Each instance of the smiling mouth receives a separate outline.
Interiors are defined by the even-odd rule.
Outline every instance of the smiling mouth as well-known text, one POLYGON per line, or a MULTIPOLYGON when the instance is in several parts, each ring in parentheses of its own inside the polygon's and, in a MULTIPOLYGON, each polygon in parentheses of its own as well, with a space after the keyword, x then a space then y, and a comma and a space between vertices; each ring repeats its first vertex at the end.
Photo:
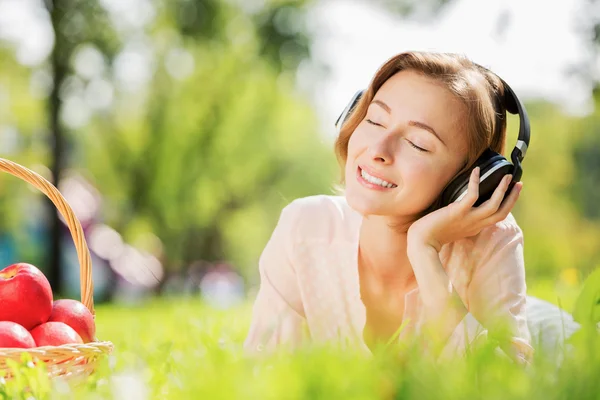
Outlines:
POLYGON ((364 170, 360 167, 358 167, 360 176, 367 182, 374 185, 381 186, 379 187, 390 189, 395 188, 398 186, 395 184, 376 177, 369 174, 364 170))

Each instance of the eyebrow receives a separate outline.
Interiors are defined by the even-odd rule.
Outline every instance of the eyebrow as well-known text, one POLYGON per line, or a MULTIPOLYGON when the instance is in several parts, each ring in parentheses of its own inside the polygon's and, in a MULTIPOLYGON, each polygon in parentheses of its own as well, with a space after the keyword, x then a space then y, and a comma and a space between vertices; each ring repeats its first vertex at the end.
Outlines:
MULTIPOLYGON (((446 144, 437 133, 433 128, 426 124, 421 122, 411 120, 409 123, 410 126, 414 126, 428 131, 435 136, 441 142, 446 146, 446 144)), ((387 104, 380 100, 374 100, 373 99, 372 104, 377 104, 387 112, 391 114, 391 110, 389 106, 387 104)))
POLYGON ((372 104, 376 104, 383 108, 383 109, 389 113, 391 113, 391 109, 390 108, 387 104, 380 100, 374 100, 373 99, 372 104))

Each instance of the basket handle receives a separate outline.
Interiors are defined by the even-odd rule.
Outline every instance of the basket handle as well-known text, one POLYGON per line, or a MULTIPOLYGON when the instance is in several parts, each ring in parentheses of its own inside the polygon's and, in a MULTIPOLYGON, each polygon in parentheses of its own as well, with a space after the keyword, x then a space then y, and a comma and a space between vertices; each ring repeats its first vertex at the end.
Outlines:
POLYGON ((90 311, 94 316, 92 270, 91 259, 88 246, 80 223, 69 204, 59 191, 54 185, 38 174, 14 162, 0 158, 0 170, 4 171, 17 177, 29 183, 42 192, 51 200, 65 220, 72 236, 75 246, 80 266, 80 279, 81 301, 90 311))

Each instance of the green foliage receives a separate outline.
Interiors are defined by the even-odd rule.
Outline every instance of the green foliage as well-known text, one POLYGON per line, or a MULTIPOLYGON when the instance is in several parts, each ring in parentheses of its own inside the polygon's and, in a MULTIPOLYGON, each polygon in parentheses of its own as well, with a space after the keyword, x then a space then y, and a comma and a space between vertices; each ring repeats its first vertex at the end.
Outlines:
POLYGON ((438 16, 441 12, 445 10, 445 7, 452 4, 454 0, 407 0, 403 1, 389 0, 372 0, 372 4, 379 6, 385 10, 393 12, 399 15, 406 16, 410 18, 419 18, 423 20, 430 20, 434 17, 438 16))
MULTIPOLYGON (((124 27, 114 12, 105 10, 102 2, 74 0, 46 2, 57 36, 57 50, 48 63, 60 67, 58 76, 43 65, 30 68, 19 65, 8 48, 0 47, 0 98, 9 100, 0 104, 0 130, 15 129, 19 145, 9 153, 3 146, 0 156, 15 160, 47 176, 53 163, 49 121, 69 100, 82 103, 95 92, 88 90, 101 80, 112 94, 112 103, 104 109, 88 109, 93 117, 79 128, 67 129, 67 165, 90 179, 103 195, 103 218, 135 245, 154 235, 159 238, 163 248, 156 250, 168 269, 177 270, 198 259, 228 259, 248 275, 256 273, 256 262, 282 208, 294 198, 319 193, 328 193, 338 177, 332 147, 324 138, 307 97, 297 93, 293 76, 300 62, 310 58, 310 34, 306 18, 310 0, 267 0, 258 7, 243 1, 186 0, 150 2, 154 17, 133 29, 124 27), (148 52, 149 81, 133 91, 116 78, 118 56, 133 49, 148 52), (98 77, 80 76, 74 65, 81 48, 99 51, 104 68, 98 77), (57 86, 53 97, 42 82, 48 79, 57 86)), ((541 101, 527 103, 533 132, 531 146, 524 164, 524 190, 514 212, 525 234, 525 257, 530 288, 554 295, 574 290, 582 277, 600 265, 600 229, 597 202, 598 111, 585 118, 567 117, 555 106, 541 101)), ((17 239, 20 257, 45 267, 44 249, 34 248, 23 217, 41 204, 41 196, 16 179, 0 175, 0 216, 3 230, 17 239)), ((389 2, 377 0, 371 4, 404 16, 411 15, 432 18, 450 2, 446 0, 389 2)), ((512 121, 508 146, 515 142, 516 124, 512 121)))
POLYGON ((600 268, 588 276, 583 286, 583 288, 575 304, 575 307, 573 313, 574 319, 581 324, 587 326, 595 326, 600 323, 600 268))
POLYGON ((35 365, 30 354, 22 353, 20 362, 12 360, 5 360, 9 369, 11 377, 9 378, 4 374, 0 372, 0 399, 19 399, 40 398, 47 395, 52 391, 51 382, 42 363, 35 365))
MULTIPOLYGON (((582 215, 586 218, 594 222, 600 222, 600 188, 598 184, 600 181, 600 137, 599 125, 600 119, 598 114, 594 114, 580 121, 580 128, 577 134, 577 138, 572 155, 573 161, 578 173, 569 188, 572 194, 573 201, 581 211, 582 215)), ((596 109, 600 104, 600 91, 595 89, 594 95, 596 109)))
MULTIPOLYGON (((228 259, 243 269, 252 265, 277 218, 276 212, 295 197, 328 191, 335 166, 334 158, 329 152, 330 145, 321 142, 315 113, 304 96, 296 92, 293 73, 299 62, 307 56, 307 43, 303 26, 304 2, 269 1, 254 13, 245 13, 236 2, 195 1, 155 2, 156 17, 138 33, 130 33, 116 22, 119 16, 108 13, 97 2, 63 1, 49 3, 50 16, 57 35, 57 44, 51 59, 55 89, 49 97, 32 97, 26 87, 43 69, 31 71, 15 63, 12 56, 0 61, 10 101, 6 115, 24 140, 30 130, 38 133, 32 146, 22 145, 16 154, 4 155, 31 168, 38 162, 52 169, 57 163, 77 170, 96 185, 104 197, 103 218, 125 236, 130 243, 136 244, 150 233, 157 236, 162 243, 165 267, 176 270, 197 259, 228 259), (93 119, 79 128, 63 129, 67 159, 51 160, 50 144, 59 137, 53 124, 51 129, 55 139, 44 137, 48 120, 59 120, 58 127, 65 128, 62 118, 69 101, 85 104, 99 78, 113 92, 110 108, 90 109, 93 119), (142 47, 152 54, 150 81, 133 92, 122 87, 114 74, 118 65, 114 61, 127 44, 137 40, 140 33, 145 37, 142 47), (80 76, 75 64, 81 48, 100 53, 104 66, 98 76, 80 76), (298 19, 297 31, 285 29, 284 15, 298 19), (192 65, 183 75, 173 72, 182 58, 192 65), (296 55, 295 61, 280 59, 279 45, 296 55), (304 43, 303 49, 287 46, 290 42, 304 43)), ((10 223, 1 227, 15 236, 20 235, 19 257, 44 267, 48 259, 30 258, 34 254, 26 248, 27 235, 18 205, 35 196, 23 183, 13 178, 10 185, 0 186, 0 206, 10 223)))
POLYGON ((70 56, 78 45, 85 43, 92 44, 105 54, 112 58, 117 51, 120 43, 106 12, 100 1, 78 0, 49 0, 46 4, 50 13, 55 33, 57 37, 55 43, 59 54, 55 53, 55 60, 61 63, 63 67, 69 68, 70 56))
POLYGON ((275 78, 275 71, 252 51, 252 43, 231 48, 196 46, 188 48, 198 66, 192 75, 181 81, 172 78, 163 70, 159 70, 149 105, 149 114, 132 114, 127 98, 119 99, 124 107, 117 107, 113 118, 104 118, 95 120, 80 141, 82 167, 95 177, 95 183, 108 200, 107 213, 108 222, 125 234, 134 243, 141 232, 135 230, 141 219, 165 244, 168 266, 200 258, 211 259, 227 257, 236 263, 249 264, 256 256, 256 249, 262 247, 266 232, 264 226, 272 226, 277 215, 272 211, 281 208, 295 197, 328 190, 335 164, 328 148, 320 143, 315 116, 306 101, 294 93, 293 82, 275 78))
MULTIPOLYGON (((566 276, 572 277, 567 284, 577 285, 581 274, 588 273, 599 265, 598 241, 600 240, 600 226, 591 223, 584 215, 571 196, 571 187, 581 173, 578 167, 573 161, 574 148, 578 142, 581 119, 565 116, 553 105, 542 102, 533 102, 527 104, 532 126, 532 141, 524 163, 523 192, 515 208, 514 213, 525 234, 525 263, 528 273, 536 279, 541 278, 560 279, 566 276)), ((516 121, 509 130, 513 136, 507 142, 507 153, 516 139, 516 121)))
MULTIPOLYGON (((41 75, 34 76, 30 70, 20 65, 14 58, 7 48, 0 47, 0 157, 7 158, 20 164, 27 165, 36 172, 48 177, 46 166, 49 160, 44 127, 46 121, 44 104, 40 99, 40 89, 33 81, 41 75)), ((37 203, 42 199, 30 186, 19 179, 4 173, 0 173, 0 235, 9 232, 21 250, 21 255, 27 259, 35 258, 40 251, 33 246, 24 226, 26 214, 35 215, 37 203)))

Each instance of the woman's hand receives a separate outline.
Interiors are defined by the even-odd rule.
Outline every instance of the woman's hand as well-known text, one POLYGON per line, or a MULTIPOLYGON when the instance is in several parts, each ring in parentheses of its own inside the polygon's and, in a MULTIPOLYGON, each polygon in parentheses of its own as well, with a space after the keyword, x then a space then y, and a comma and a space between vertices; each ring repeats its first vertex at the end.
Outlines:
POLYGON ((411 247, 423 248, 423 246, 432 247, 438 252, 444 244, 475 235, 485 228, 505 219, 513 208, 519 196, 522 186, 521 181, 515 184, 510 194, 502 201, 513 175, 506 175, 494 192, 491 198, 476 208, 473 207, 479 196, 479 166, 471 174, 467 192, 463 199, 433 212, 423 217, 412 224, 408 232, 408 239, 409 251, 411 247))

